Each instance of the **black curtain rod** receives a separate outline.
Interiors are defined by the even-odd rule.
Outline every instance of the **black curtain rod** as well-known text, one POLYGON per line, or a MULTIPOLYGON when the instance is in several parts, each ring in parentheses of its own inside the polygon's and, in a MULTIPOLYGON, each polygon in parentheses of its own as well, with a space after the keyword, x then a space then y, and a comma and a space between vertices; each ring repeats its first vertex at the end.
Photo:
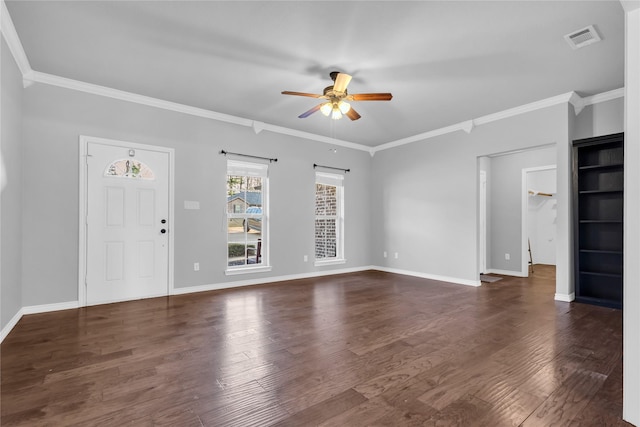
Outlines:
POLYGON ((313 168, 314 166, 314 169, 318 167, 328 169, 343 171, 346 173, 350 172, 350 169, 339 168, 335 167, 320 165, 314 163, 313 168))
POLYGON ((259 156, 249 155, 238 153, 229 152, 221 149, 220 154, 226 155, 225 156, 229 154, 238 156, 252 158, 256 159, 267 160, 271 163, 272 162, 276 162, 279 160, 276 158, 271 158, 263 157, 259 156))

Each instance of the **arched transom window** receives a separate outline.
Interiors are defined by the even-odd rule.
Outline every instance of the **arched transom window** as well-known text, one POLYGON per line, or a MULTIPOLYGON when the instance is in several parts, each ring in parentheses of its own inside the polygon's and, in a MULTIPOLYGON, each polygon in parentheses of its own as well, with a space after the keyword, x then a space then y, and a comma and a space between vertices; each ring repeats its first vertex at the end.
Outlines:
POLYGON ((151 180, 155 178, 153 171, 144 163, 131 159, 121 159, 115 161, 108 166, 105 172, 105 176, 110 176, 151 180))

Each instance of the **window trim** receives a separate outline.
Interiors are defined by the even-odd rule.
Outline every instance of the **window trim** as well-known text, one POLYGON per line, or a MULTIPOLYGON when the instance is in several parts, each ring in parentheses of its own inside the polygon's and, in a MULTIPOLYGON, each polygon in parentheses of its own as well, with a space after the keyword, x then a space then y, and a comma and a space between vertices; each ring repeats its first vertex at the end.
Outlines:
POLYGON ((344 175, 322 172, 316 172, 315 177, 314 190, 317 184, 327 185, 336 187, 337 208, 336 213, 337 220, 336 229, 336 257, 315 258, 315 220, 319 218, 314 212, 314 266, 321 266, 342 264, 346 263, 344 251, 344 191, 344 175))
POLYGON ((235 266, 229 266, 228 247, 229 243, 228 222, 230 218, 237 218, 239 214, 234 212, 229 212, 227 204, 228 190, 225 184, 225 226, 226 237, 225 240, 225 275, 229 276, 254 273, 267 272, 273 270, 270 264, 269 211, 269 169, 267 164, 247 162, 227 159, 226 181, 230 175, 235 176, 259 177, 263 178, 261 191, 262 195, 262 260, 261 264, 246 264, 235 266))

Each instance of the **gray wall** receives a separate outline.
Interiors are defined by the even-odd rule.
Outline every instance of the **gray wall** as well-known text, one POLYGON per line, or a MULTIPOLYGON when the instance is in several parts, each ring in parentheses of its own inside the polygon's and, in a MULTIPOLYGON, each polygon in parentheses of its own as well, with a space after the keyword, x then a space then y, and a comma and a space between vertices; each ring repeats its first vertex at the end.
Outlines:
MULTIPOLYGON (((1 124, 0 147, 7 179, 7 184, 1 195, 0 229, 1 237, 0 260, 0 298, 1 302, 0 315, 0 328, 4 328, 8 323, 22 308, 21 269, 22 257, 22 202, 21 173, 22 169, 21 136, 22 127, 21 118, 23 89, 22 84, 22 77, 5 42, 2 37, 0 52, 1 80, 0 84, 1 98, 1 124)), ((37 174, 44 172, 39 167, 37 174)))
POLYGON ((78 242, 78 136, 86 135, 175 148, 175 287, 202 286, 305 273, 335 268, 313 266, 314 163, 352 169, 345 177, 345 252, 347 263, 337 268, 356 268, 370 265, 370 156, 367 152, 337 147, 337 153, 332 152, 329 145, 264 131, 256 136, 252 129, 45 85, 36 85, 24 90, 24 157, 40 167, 39 174, 24 174, 24 191, 31 196, 24 200, 24 258, 23 281, 25 306, 77 300, 78 242), (223 216, 226 206, 226 158, 218 153, 221 149, 254 155, 279 158, 270 168, 270 200, 271 272, 236 276, 225 276, 226 256, 226 233, 223 216), (200 201, 200 210, 183 210, 185 200, 200 201), (200 262, 200 271, 193 272, 193 262, 200 262), (309 262, 303 262, 303 254, 309 255, 309 262))
POLYGON ((460 280, 477 280, 477 174, 479 157, 557 142, 559 208, 558 241, 558 288, 568 294, 572 291, 570 250, 569 161, 571 133, 621 130, 621 119, 616 116, 617 100, 606 102, 603 108, 584 109, 589 114, 573 118, 573 109, 563 104, 476 127, 471 134, 458 132, 379 152, 371 159, 367 152, 340 148, 335 155, 329 145, 267 132, 255 135, 251 129, 40 84, 23 90, 13 61, 3 60, 3 103, 22 97, 22 144, 20 150, 20 103, 3 112, 3 121, 15 124, 12 128, 3 125, 3 147, 9 139, 14 141, 11 165, 17 165, 9 215, 3 205, 3 246, 12 249, 3 255, 3 266, 13 266, 3 271, 3 327, 20 307, 77 300, 78 217, 78 138, 81 134, 170 147, 176 149, 175 212, 175 287, 223 284, 319 271, 333 267, 313 267, 313 162, 353 169, 346 177, 346 264, 340 267, 353 268, 375 265, 460 280), (225 277, 224 191, 225 158, 217 153, 222 149, 279 158, 271 169, 271 260, 272 272, 241 276, 225 277), (20 178, 22 157, 48 174, 45 180, 40 174, 26 173, 20 178), (184 200, 199 200, 201 210, 183 210, 184 200), (193 272, 193 262, 200 262, 200 272, 193 272), (5 227, 12 214, 15 226, 5 227), (20 202, 16 202, 22 193, 31 195, 20 202), (303 254, 309 255, 310 262, 303 262, 303 254))
MULTIPOLYGON (((373 160, 372 221, 380 231, 373 233, 373 264, 385 267, 470 281, 478 281, 477 254, 477 219, 478 157, 548 144, 556 143, 568 150, 567 116, 568 112, 566 105, 559 105, 475 127, 471 133, 457 132, 387 150, 377 152, 373 160), (383 251, 387 251, 390 256, 383 259, 383 251), (398 260, 392 256, 395 251, 399 253, 398 260)), ((568 160, 562 165, 568 177, 568 160)), ((568 181, 564 197, 568 197, 568 181)), ((492 168, 488 176, 495 173, 492 168)))
POLYGON ((520 273, 522 264, 522 169, 556 164, 556 146, 547 148, 530 150, 491 158, 491 176, 490 180, 488 202, 491 214, 489 218, 491 234, 489 241, 491 242, 488 261, 489 269, 495 269, 520 273), (510 254, 510 260, 505 260, 505 253, 510 254))
POLYGON ((575 119, 574 139, 581 139, 595 136, 599 136, 622 132, 624 120, 624 98, 618 98, 613 100, 591 105, 585 107, 575 119))

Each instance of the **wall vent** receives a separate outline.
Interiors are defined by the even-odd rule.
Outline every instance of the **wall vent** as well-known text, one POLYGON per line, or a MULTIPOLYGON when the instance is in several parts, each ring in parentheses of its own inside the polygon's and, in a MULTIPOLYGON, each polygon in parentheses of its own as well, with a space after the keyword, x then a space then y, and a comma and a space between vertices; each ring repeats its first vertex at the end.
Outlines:
POLYGON ((572 49, 578 49, 586 46, 600 41, 601 39, 592 24, 582 29, 573 32, 564 36, 565 39, 572 49))

